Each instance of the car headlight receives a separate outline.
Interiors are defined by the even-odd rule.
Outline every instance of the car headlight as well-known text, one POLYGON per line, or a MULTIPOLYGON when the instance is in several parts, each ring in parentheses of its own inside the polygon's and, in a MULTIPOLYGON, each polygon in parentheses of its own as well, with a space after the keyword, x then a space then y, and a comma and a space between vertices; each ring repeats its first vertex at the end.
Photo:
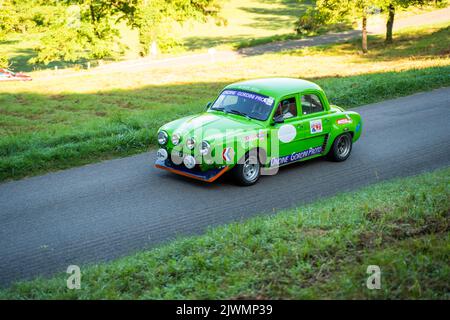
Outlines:
POLYGON ((165 145, 167 143, 168 139, 168 134, 164 131, 160 131, 157 136, 158 142, 161 145, 165 145))
POLYGON ((175 146, 179 144, 181 139, 180 135, 175 133, 174 135, 173 133, 171 140, 173 144, 174 146, 175 144, 175 146))
POLYGON ((187 148, 191 150, 194 149, 195 145, 195 139, 193 138, 189 138, 188 140, 187 138, 186 144, 187 148))
POLYGON ((187 155, 183 160, 184 165, 189 169, 193 169, 195 167, 196 163, 196 161, 194 157, 190 155, 187 155))
POLYGON ((211 150, 211 146, 210 145, 207 141, 203 140, 200 147, 200 153, 201 155, 205 155, 209 154, 210 150, 211 150))

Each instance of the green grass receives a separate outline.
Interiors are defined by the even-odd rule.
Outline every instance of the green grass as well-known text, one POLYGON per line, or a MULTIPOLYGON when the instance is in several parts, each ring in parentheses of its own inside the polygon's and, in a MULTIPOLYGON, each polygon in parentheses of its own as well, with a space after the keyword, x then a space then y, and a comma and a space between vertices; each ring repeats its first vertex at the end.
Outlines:
POLYGON ((287 37, 295 37, 294 26, 297 19, 308 7, 312 6, 312 1, 306 0, 275 0, 271 1, 263 0, 229 0, 224 2, 222 10, 218 15, 226 21, 226 26, 221 25, 217 25, 215 19, 211 19, 205 23, 194 23, 186 25, 180 30, 179 35, 184 44, 188 50, 193 50, 213 47, 232 48, 236 48, 270 42, 287 37))
POLYGON ((49 279, 40 279, 16 284, 0 293, 1 299, 233 299, 240 298, 299 299, 322 298, 443 299, 449 299, 450 257, 449 217, 450 209, 450 167, 433 172, 376 184, 355 192, 343 194, 269 216, 261 216, 242 222, 211 229, 205 235, 177 240, 168 244, 107 263, 82 267, 81 290, 66 289, 66 274, 61 274, 49 279), (368 290, 365 285, 367 265, 378 265, 381 270, 381 290, 368 290))
POLYGON ((101 73, 93 75, 78 73, 73 77, 63 78, 54 77, 45 72, 33 73, 34 81, 25 83, 4 83, 0 88, 0 180, 15 179, 52 170, 63 169, 109 158, 129 155, 147 150, 154 145, 157 128, 168 121, 198 112, 227 84, 238 80, 261 77, 286 76, 313 80, 323 87, 332 103, 348 108, 450 85, 450 54, 448 50, 449 28, 445 26, 428 26, 399 33, 394 44, 386 47, 381 36, 371 38, 371 51, 366 55, 359 54, 357 41, 341 44, 239 58, 230 63, 226 62, 207 63, 197 66, 151 67, 124 77, 122 73, 101 73))
MULTIPOLYGON (((406 57, 410 57, 410 59, 424 57, 432 58, 450 54, 450 50, 447 44, 450 40, 450 22, 445 23, 426 25, 418 27, 409 27, 397 32, 395 40, 392 44, 387 44, 382 36, 376 35, 372 36, 368 35, 369 52, 361 57, 368 61, 391 60, 401 59, 406 57)), ((354 55, 360 48, 361 39, 354 39, 341 44, 330 44, 299 49, 286 52, 289 55, 308 55, 339 56, 354 55)))

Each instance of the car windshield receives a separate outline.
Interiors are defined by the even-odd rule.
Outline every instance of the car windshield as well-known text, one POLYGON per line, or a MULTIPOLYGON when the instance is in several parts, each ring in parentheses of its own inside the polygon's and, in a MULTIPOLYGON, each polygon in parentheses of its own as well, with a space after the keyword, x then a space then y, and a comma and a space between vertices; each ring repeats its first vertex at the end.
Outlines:
POLYGON ((236 90, 224 90, 212 105, 211 110, 217 110, 229 113, 237 114, 246 117, 263 121, 266 121, 271 112, 273 106, 274 100, 273 98, 251 92, 236 90))

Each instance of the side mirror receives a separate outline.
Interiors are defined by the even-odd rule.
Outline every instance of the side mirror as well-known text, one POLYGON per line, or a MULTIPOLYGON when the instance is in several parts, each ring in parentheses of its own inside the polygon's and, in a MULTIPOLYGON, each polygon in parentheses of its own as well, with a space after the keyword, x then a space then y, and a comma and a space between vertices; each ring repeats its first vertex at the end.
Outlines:
POLYGON ((212 103, 213 102, 208 102, 205 107, 205 111, 209 109, 211 107, 212 103))

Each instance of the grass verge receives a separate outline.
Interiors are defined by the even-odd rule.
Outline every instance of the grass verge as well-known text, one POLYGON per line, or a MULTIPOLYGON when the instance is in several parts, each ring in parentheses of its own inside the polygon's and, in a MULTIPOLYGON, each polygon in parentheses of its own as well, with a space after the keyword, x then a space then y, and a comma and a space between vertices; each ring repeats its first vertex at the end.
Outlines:
POLYGON ((319 298, 448 299, 450 270, 448 263, 450 255, 449 218, 450 201, 450 167, 417 176, 379 183, 355 192, 342 194, 270 216, 263 216, 209 230, 205 235, 178 240, 163 246, 114 261, 82 268, 81 290, 66 289, 66 273, 51 278, 18 283, 0 292, 0 299, 236 299, 241 298, 300 299, 319 298), (378 265, 381 270, 381 290, 367 290, 367 265, 378 265))

